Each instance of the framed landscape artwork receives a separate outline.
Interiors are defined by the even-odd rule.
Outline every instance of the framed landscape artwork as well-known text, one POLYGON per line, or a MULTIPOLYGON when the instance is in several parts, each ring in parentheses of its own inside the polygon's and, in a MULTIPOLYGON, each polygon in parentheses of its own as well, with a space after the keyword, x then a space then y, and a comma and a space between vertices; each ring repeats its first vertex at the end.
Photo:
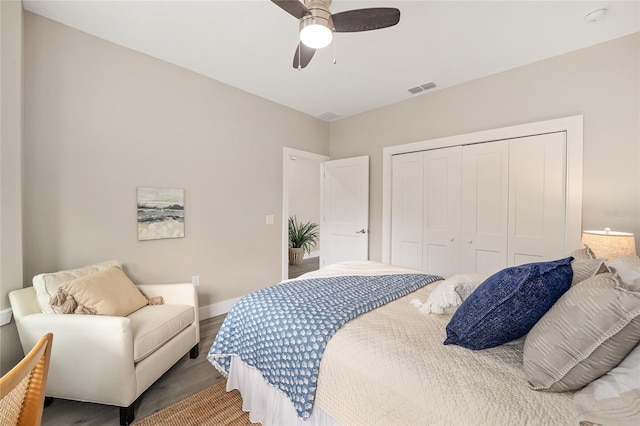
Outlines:
POLYGON ((184 190, 172 188, 139 187, 137 190, 137 218, 138 240, 148 240, 184 237, 184 190))

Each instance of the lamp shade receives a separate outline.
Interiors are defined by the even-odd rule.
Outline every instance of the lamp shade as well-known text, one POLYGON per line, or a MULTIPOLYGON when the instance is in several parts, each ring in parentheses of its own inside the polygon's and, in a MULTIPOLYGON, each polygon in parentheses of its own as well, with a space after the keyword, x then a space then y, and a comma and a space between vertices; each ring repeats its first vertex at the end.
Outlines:
POLYGON ((603 231, 591 230, 583 231, 582 238, 582 243, 590 248, 598 258, 603 258, 609 261, 622 256, 632 256, 636 254, 635 241, 634 234, 623 232, 615 232, 607 228, 603 231))

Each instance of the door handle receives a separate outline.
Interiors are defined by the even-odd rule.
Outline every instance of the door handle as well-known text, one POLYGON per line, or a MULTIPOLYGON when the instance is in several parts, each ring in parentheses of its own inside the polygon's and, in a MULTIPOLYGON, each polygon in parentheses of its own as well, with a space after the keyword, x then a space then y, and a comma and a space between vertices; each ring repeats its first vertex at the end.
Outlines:
POLYGON ((366 234, 367 232, 363 227, 360 231, 356 231, 356 233, 366 234))

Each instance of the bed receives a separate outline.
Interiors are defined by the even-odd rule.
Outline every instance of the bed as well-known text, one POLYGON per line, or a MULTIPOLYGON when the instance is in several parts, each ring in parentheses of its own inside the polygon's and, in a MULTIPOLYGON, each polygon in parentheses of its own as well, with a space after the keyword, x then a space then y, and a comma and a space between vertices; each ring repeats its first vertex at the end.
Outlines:
MULTIPOLYGON (((448 281, 415 271, 369 261, 363 262, 345 262, 303 275, 294 281, 350 276, 376 276, 422 274, 428 283, 381 306, 372 309, 341 325, 327 343, 321 358, 310 415, 302 416, 285 392, 266 381, 262 372, 242 360, 233 350, 224 354, 217 338, 208 355, 209 361, 227 377, 227 390, 238 389, 242 394, 244 410, 249 412, 251 421, 269 425, 345 425, 488 424, 576 425, 584 418, 574 404, 574 391, 535 391, 523 366, 526 336, 484 350, 473 350, 454 344, 443 345, 454 310, 443 309, 440 314, 425 314, 421 301, 428 301, 432 292, 441 292, 448 281), (225 366, 221 361, 226 358, 230 362, 225 366)), ((630 339, 635 341, 619 358, 616 364, 640 341, 640 326, 639 333, 631 333, 630 339)), ((593 397, 582 403, 583 408, 593 403, 593 397)), ((589 276, 596 276, 596 270, 588 272, 580 272, 589 276)), ((597 273, 605 272, 600 261, 597 273)))

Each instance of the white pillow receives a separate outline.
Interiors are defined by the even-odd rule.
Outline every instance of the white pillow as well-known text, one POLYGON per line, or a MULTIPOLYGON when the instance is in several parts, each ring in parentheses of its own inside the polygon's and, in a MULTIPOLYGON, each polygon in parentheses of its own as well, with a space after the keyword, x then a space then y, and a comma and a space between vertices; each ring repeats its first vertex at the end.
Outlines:
POLYGON ((624 256, 613 259, 609 264, 609 268, 615 270, 624 284, 631 290, 636 291, 640 291, 640 257, 636 256, 624 256))
POLYGON ((597 424, 636 425, 640 424, 640 344, 627 355, 619 365, 574 394, 574 405, 578 414, 578 421, 592 422, 597 424))
POLYGON ((445 280, 432 291, 426 301, 423 303, 418 299, 414 299, 410 302, 415 306, 418 307, 419 311, 425 314, 432 313, 438 314, 449 313, 453 313, 457 308, 488 276, 484 274, 474 273, 466 273, 453 276, 445 280))
POLYGON ((64 283, 90 274, 96 272, 102 271, 114 266, 121 268, 121 263, 116 260, 112 260, 71 270, 66 270, 53 273, 44 273, 34 276, 32 281, 34 289, 36 290, 37 300, 40 307, 43 313, 57 313, 50 304, 52 295, 57 291, 58 287, 64 283))

